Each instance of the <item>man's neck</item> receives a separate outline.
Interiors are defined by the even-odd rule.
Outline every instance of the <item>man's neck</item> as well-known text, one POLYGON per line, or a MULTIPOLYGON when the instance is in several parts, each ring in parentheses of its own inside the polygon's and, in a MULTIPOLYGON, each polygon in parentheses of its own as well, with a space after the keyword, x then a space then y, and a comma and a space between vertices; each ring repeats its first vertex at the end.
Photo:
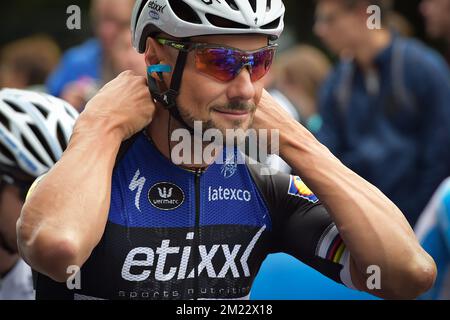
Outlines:
MULTIPOLYGON (((167 159, 172 160, 171 153, 175 145, 180 142, 175 142, 171 141, 171 136, 173 131, 177 129, 183 129, 187 130, 175 119, 170 117, 169 112, 161 108, 157 108, 154 119, 148 128, 147 133, 150 138, 155 146, 163 156, 164 155, 167 159), (169 128, 169 122, 170 124, 170 131, 169 128)), ((208 167, 212 162, 206 163, 202 156, 202 164, 189 164, 187 163, 180 166, 185 169, 193 170, 204 169, 208 167)), ((190 159, 194 159, 194 142, 192 138, 191 145, 192 147, 190 151, 190 159)))
POLYGON ((354 51, 354 57, 359 65, 364 70, 372 69, 375 57, 388 47, 392 40, 392 36, 390 32, 384 28, 380 30, 371 30, 367 32, 367 36, 364 39, 354 51))

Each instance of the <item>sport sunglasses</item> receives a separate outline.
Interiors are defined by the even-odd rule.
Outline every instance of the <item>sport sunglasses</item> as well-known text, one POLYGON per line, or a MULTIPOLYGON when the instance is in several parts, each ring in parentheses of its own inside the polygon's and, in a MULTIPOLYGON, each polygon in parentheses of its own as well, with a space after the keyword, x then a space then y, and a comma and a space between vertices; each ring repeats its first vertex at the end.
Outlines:
POLYGON ((195 55, 196 69, 201 72, 214 78, 224 82, 230 81, 237 77, 243 68, 247 67, 250 73, 251 79, 254 82, 259 80, 267 74, 272 64, 278 44, 270 45, 254 51, 245 51, 230 47, 220 45, 201 43, 181 42, 158 38, 156 39, 160 44, 172 47, 180 51, 190 52, 195 50, 195 55))

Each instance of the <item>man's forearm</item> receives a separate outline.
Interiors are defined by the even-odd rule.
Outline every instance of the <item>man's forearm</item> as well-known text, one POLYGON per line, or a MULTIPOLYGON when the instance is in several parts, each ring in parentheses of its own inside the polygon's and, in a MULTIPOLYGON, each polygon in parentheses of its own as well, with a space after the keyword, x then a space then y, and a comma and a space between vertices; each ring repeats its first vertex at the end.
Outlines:
POLYGON ((380 267, 382 279, 385 286, 386 295, 390 297, 400 296, 401 287, 408 285, 408 289, 417 280, 420 287, 417 291, 425 290, 434 281, 435 267, 433 261, 423 250, 418 243, 412 230, 402 213, 391 201, 372 185, 347 168, 322 145, 305 129, 300 125, 292 123, 280 136, 282 158, 290 164, 301 176, 326 207, 336 224, 361 276, 358 282, 365 278, 367 267, 373 265, 380 267))
POLYGON ((18 233, 20 249, 26 260, 37 270, 54 277, 62 272, 70 264, 81 266, 88 258, 92 250, 100 240, 106 224, 110 203, 112 171, 121 141, 112 131, 108 131, 108 125, 91 121, 85 121, 80 117, 69 145, 62 158, 38 185, 29 197, 24 206, 21 217, 18 223, 18 233), (50 270, 53 265, 58 271, 50 270))

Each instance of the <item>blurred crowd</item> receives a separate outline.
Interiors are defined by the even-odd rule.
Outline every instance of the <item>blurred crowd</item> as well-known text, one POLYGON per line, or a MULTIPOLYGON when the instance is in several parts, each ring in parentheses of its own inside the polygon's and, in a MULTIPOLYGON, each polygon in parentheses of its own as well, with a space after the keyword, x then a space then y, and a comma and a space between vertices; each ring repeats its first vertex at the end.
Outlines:
MULTIPOLYGON (((435 192, 450 173, 450 0, 423 0, 417 9, 422 14, 429 39, 443 43, 445 50, 439 52, 414 38, 415 30, 405 17, 393 10, 393 0, 315 0, 316 14, 313 32, 329 51, 325 52, 309 44, 299 43, 279 53, 270 75, 266 79, 266 88, 290 114, 307 128, 347 166, 376 186, 392 200, 405 214, 411 225, 421 230, 420 235, 433 251, 434 242, 426 242, 427 232, 433 228, 431 220, 420 217, 435 192), (367 4, 374 4, 382 7, 382 29, 372 30, 367 27, 367 4), (416 226, 418 220, 427 225, 416 226)), ((101 87, 123 71, 130 70, 146 76, 146 62, 131 46, 130 19, 134 0, 91 0, 90 15, 95 37, 63 53, 52 39, 45 35, 35 35, 6 44, 0 51, 0 88, 28 89, 45 92, 67 101, 80 112, 101 87)), ((4 277, 19 264, 16 250, 5 244, 12 231, 4 228, 18 217, 23 199, 18 193, 3 186, 0 190, 0 277, 4 277)), ((279 157, 265 160, 288 173, 290 168, 279 157)), ((0 300, 7 297, 2 291, 0 282, 0 300)), ((439 298, 437 292, 429 298, 439 298)), ((0 111, 0 123, 4 121, 0 111)), ((446 254, 450 257, 450 245, 446 254)))

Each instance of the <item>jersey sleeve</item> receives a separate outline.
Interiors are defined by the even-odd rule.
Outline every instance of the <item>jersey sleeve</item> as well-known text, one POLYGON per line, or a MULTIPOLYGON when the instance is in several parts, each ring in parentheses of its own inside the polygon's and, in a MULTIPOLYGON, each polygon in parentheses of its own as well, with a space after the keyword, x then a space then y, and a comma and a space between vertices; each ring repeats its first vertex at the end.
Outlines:
POLYGON ((255 166, 251 170, 254 179, 265 200, 271 214, 274 236, 274 251, 286 253, 294 257, 333 280, 355 290, 350 275, 350 253, 342 239, 336 226, 327 210, 320 201, 299 177, 280 173, 268 176, 260 175, 261 167, 255 166))

